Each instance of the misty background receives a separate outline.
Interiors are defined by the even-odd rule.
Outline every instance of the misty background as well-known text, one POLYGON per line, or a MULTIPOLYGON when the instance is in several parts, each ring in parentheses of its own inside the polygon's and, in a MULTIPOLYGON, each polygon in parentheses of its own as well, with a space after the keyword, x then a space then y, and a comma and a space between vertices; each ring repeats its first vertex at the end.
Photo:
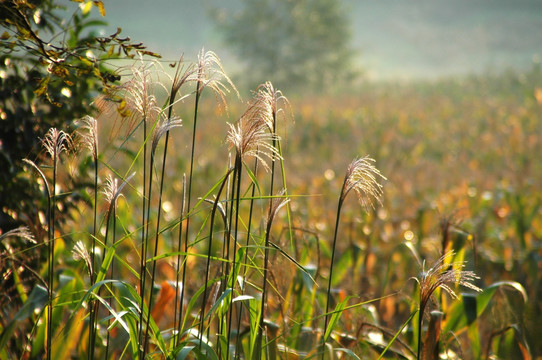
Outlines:
MULTIPOLYGON (((362 0, 343 0, 343 6, 348 15, 352 36, 350 45, 355 52, 355 65, 360 67, 368 78, 377 80, 400 79, 428 79, 476 73, 495 73, 510 69, 527 70, 539 61, 539 55, 542 51, 542 0, 386 0, 382 1, 362 0)), ((235 52, 226 45, 217 26, 210 15, 212 11, 224 9, 230 13, 240 9, 239 1, 143 0, 119 0, 106 3, 108 27, 106 31, 113 33, 118 25, 123 29, 122 34, 142 42, 152 51, 160 53, 164 60, 176 61, 183 52, 188 59, 194 59, 201 48, 216 51, 228 72, 241 71, 239 59, 235 58, 235 52)))

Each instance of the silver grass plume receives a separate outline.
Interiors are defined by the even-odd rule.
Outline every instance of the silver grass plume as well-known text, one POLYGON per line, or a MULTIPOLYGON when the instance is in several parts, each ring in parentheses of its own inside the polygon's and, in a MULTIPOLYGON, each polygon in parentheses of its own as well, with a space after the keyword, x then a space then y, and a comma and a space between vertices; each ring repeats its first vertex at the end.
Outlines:
POLYGON ((277 136, 269 132, 265 123, 257 121, 252 121, 245 117, 241 117, 235 125, 228 124, 230 128, 228 132, 227 138, 230 148, 235 148, 237 156, 244 160, 247 157, 256 157, 268 172, 270 169, 264 157, 272 161, 276 158, 281 158, 277 149, 270 144, 273 139, 278 140, 277 136))
POLYGON ((128 177, 119 185, 117 178, 114 178, 109 174, 106 180, 106 183, 103 192, 105 196, 106 202, 108 206, 110 212, 116 205, 118 198, 121 194, 122 190, 128 182, 135 174, 135 172, 128 177))
POLYGON ((151 68, 148 66, 143 66, 135 67, 132 67, 132 79, 127 82, 123 85, 124 90, 126 90, 126 97, 127 105, 138 113, 140 117, 144 119, 153 118, 159 110, 157 104, 157 100, 154 94, 154 86, 156 83, 152 76, 151 68))
POLYGON ((60 131, 55 128, 50 128, 46 135, 42 140, 42 144, 53 160, 58 159, 61 153, 68 150, 72 146, 72 141, 70 135, 61 130, 60 131))
POLYGON ((267 219, 269 224, 271 224, 279 210, 284 206, 290 201, 290 200, 291 199, 283 195, 285 195, 285 189, 283 188, 278 194, 277 196, 272 199, 269 211, 268 219, 267 219))
POLYGON ((270 132, 274 132, 276 131, 273 117, 284 115, 284 109, 286 106, 290 106, 288 99, 284 96, 280 90, 275 89, 271 82, 268 81, 263 84, 259 85, 254 96, 254 104, 255 102, 254 110, 260 113, 269 128, 270 132))
POLYGON ((360 202, 367 210, 369 206, 374 207, 372 199, 374 198, 379 202, 383 193, 382 189, 383 187, 378 181, 378 179, 387 180, 373 164, 375 160, 366 156, 365 157, 356 159, 351 162, 346 171, 345 180, 341 194, 341 200, 344 200, 351 190, 355 191, 360 202))
POLYGON ((156 126, 152 136, 152 140, 151 153, 154 154, 159 141, 163 135, 172 129, 178 127, 182 127, 182 121, 180 118, 174 117, 175 118, 163 120, 156 126))
POLYGON ((82 145, 90 151, 92 155, 94 160, 97 160, 98 152, 98 137, 97 120, 93 117, 88 115, 79 120, 84 124, 80 127, 79 136, 80 136, 82 145))
POLYGON ((23 226, 16 228, 6 232, 6 233, 0 235, 0 241, 1 241, 6 238, 11 237, 15 237, 23 239, 32 243, 35 244, 37 243, 33 235, 30 231, 28 227, 24 226, 23 226))
POLYGON ((420 316, 422 316, 425 308, 434 292, 437 288, 441 288, 453 298, 457 298, 457 295, 451 287, 460 285, 478 292, 483 291, 471 282, 480 279, 474 272, 463 270, 465 266, 465 262, 459 262, 447 263, 446 259, 454 256, 454 251, 450 251, 441 257, 429 270, 425 271, 423 263, 421 276, 414 279, 419 283, 420 293, 420 316))
POLYGON ((227 104, 225 98, 226 93, 230 92, 230 88, 234 91, 237 96, 240 97, 239 92, 231 80, 226 74, 219 58, 213 51, 209 51, 205 52, 203 48, 198 55, 198 59, 195 72, 190 76, 189 81, 197 81, 199 96, 205 88, 208 87, 213 91, 215 95, 221 102, 227 109, 227 104))
POLYGON ((257 91, 255 96, 249 104, 248 108, 235 125, 228 124, 230 128, 228 132, 226 140, 230 148, 235 148, 237 157, 238 155, 243 160, 247 157, 256 157, 268 172, 270 169, 263 156, 272 161, 281 157, 277 148, 272 145, 274 141, 280 140, 274 132, 270 131, 273 127, 272 114, 272 99, 268 92, 257 91))
POLYGON ((87 249, 82 241, 77 241, 74 246, 73 250, 72 251, 73 257, 75 261, 83 260, 86 264, 89 275, 90 277, 91 275, 92 263, 91 257, 87 249))
POLYGON ((108 89, 108 94, 106 98, 112 101, 108 104, 116 104, 116 112, 121 115, 122 121, 127 120, 127 131, 130 132, 139 121, 153 121, 161 110, 157 104, 157 100, 154 94, 156 87, 164 87, 161 83, 154 78, 154 62, 149 65, 142 62, 140 64, 131 66, 130 71, 129 80, 117 86, 108 89))
MULTIPOLYGON (((197 71, 196 65, 192 63, 186 64, 182 55, 179 61, 178 60, 177 69, 175 75, 171 81, 172 83, 170 94, 170 98, 174 100, 176 97, 176 95, 184 83, 185 84, 193 79, 194 75, 197 71)), ((181 101, 188 96, 186 95, 174 102, 181 101)), ((170 106, 174 105, 172 103, 170 106)))

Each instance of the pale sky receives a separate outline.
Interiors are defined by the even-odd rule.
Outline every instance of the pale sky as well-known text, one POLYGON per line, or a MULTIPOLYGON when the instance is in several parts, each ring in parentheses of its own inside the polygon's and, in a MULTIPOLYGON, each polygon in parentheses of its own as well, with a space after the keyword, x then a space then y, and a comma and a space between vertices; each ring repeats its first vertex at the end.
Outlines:
MULTIPOLYGON (((378 79, 399 78, 403 79, 432 78, 459 74, 501 71, 507 68, 528 69, 542 51, 542 0, 345 0, 344 4, 351 19, 353 32, 352 47, 358 52, 357 63, 372 77, 378 79)), ((220 35, 207 15, 207 9, 211 6, 234 6, 240 1, 224 0, 191 1, 187 0, 117 0, 105 2, 111 33, 120 25, 124 34, 147 45, 149 49, 161 53, 166 59, 175 60, 184 52, 186 57, 195 58, 199 49, 213 50, 218 54, 227 68, 238 68, 239 62, 221 41, 220 35)))

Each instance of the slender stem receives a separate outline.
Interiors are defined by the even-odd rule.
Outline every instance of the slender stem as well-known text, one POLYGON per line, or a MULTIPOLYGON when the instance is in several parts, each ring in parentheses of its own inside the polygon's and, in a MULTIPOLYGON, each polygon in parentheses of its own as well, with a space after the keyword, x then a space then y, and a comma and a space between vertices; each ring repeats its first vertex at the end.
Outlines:
MULTIPOLYGON (((98 150, 95 146, 94 163, 95 170, 94 177, 94 207, 93 228, 91 246, 91 258, 90 281, 90 285, 93 286, 95 282, 95 255, 97 227, 97 215, 98 181, 98 159, 97 152, 98 150)), ((89 319, 89 348, 88 359, 90 360, 94 359, 95 344, 96 328, 96 315, 94 311, 95 308, 93 302, 95 300, 91 300, 89 306, 90 310, 89 319)))
MULTIPOLYGON (((142 301, 142 305, 143 305, 146 283, 146 276, 147 278, 146 269, 147 268, 146 264, 148 249, 148 242, 150 219, 150 205, 152 194, 152 181, 154 162, 154 153, 151 152, 149 171, 148 194, 146 209, 147 213, 146 217, 145 236, 143 245, 143 251, 142 253, 144 265, 144 269, 141 275, 143 278, 141 291, 142 301)), ((140 344, 143 348, 140 355, 140 359, 144 359, 147 349, 147 339, 148 329, 145 329, 145 333, 142 340, 143 340, 140 344)), ((148 305, 147 310, 146 326, 148 326, 150 317, 151 308, 148 305)), ((144 306, 141 306, 141 317, 144 311, 144 306)), ((151 285, 151 295, 152 293, 152 283, 151 285)), ((141 327, 143 323, 142 321, 141 327)))
MULTIPOLYGON (((52 243, 51 222, 51 217, 52 201, 51 190, 49 184, 45 175, 36 164, 29 160, 23 158, 23 161, 34 168, 42 179, 45 187, 45 191, 47 195, 47 216, 48 234, 48 244, 47 249, 48 271, 50 271, 50 255, 51 249, 50 244, 52 243)), ((46 313, 48 318, 47 321, 46 333, 47 337, 46 352, 46 358, 50 360, 50 351, 51 349, 49 341, 50 337, 49 338, 50 332, 49 325, 50 319, 49 308, 46 313)), ((51 284, 49 274, 48 275, 47 287, 48 293, 48 297, 52 296, 51 295, 51 284)))
MULTIPOLYGON (((116 224, 116 207, 113 203, 112 212, 113 210, 113 227, 112 231, 113 233, 113 237, 112 244, 115 244, 116 240, 115 234, 116 224)), ((107 334, 105 354, 105 359, 109 359, 108 358, 110 339, 110 333, 108 330, 107 334)), ((114 280, 114 261, 112 261, 111 264, 110 278, 114 280)), ((108 217, 108 223, 106 224, 107 228, 106 233, 107 234, 109 230, 109 215, 108 217)), ((109 302, 109 306, 111 309, 112 301, 112 297, 110 297, 109 302)), ((111 246, 110 251, 114 251, 116 250, 112 247, 111 246)), ((107 243, 107 236, 106 234, 105 243, 106 245, 107 243)), ((111 321, 112 320, 108 320, 108 328, 111 321)), ((104 253, 105 255, 105 250, 104 253)))
MULTIPOLYGON (((235 222, 233 242, 233 263, 231 277, 231 291, 229 309, 229 316, 227 336, 227 344, 231 343, 230 342, 231 336, 231 332, 233 313, 233 299, 234 295, 233 291, 235 286, 237 262, 236 258, 237 254, 237 238, 238 234, 239 212, 240 199, 241 195, 240 193, 241 177, 242 163, 241 156, 237 155, 235 163, 235 168, 237 172, 236 181, 237 183, 235 203, 235 222)), ((226 360, 229 358, 229 350, 226 355, 226 360)))
MULTIPOLYGON (((254 200, 256 188, 256 184, 252 183, 252 188, 250 204, 248 224, 247 228, 246 249, 245 253, 244 262, 246 265, 248 262, 248 249, 250 242, 252 221, 254 204, 254 200)), ((240 332, 243 309, 242 302, 241 303, 239 310, 237 328, 238 329, 236 343, 236 349, 235 353, 236 355, 236 359, 240 358, 240 344, 241 346, 240 338, 241 332, 240 332)), ((245 283, 247 275, 248 270, 248 266, 246 266, 243 274, 243 278, 242 282, 243 286, 241 288, 241 294, 245 294, 245 283)), ((258 160, 256 157, 254 164, 254 176, 258 175, 257 174, 258 166, 258 160)))
MULTIPOLYGON (((200 95, 200 82, 198 81, 196 86, 195 99, 194 109, 193 128, 192 137, 191 152, 190 165, 188 185, 187 208, 188 212, 190 212, 191 201, 192 185, 193 173, 195 153, 196 137, 197 123, 198 111, 200 95)), ((186 220, 185 237, 185 242, 188 243, 189 233, 190 217, 188 216, 186 220)), ((184 278, 184 271, 183 276, 184 278)))
MULTIPOLYGON (((288 230, 290 241, 292 251, 295 251, 296 247, 296 243, 295 238, 293 235, 293 230, 292 217, 290 203, 286 204, 286 208, 288 223, 288 230)), ((288 197, 288 189, 286 181, 286 173, 285 169, 283 156, 282 149, 280 140, 277 143, 277 149, 281 158, 279 159, 280 163, 282 180, 284 189, 284 196, 288 197)))
MULTIPOLYGON (((222 270, 221 272, 224 276, 225 281, 221 282, 220 292, 224 293, 228 286, 228 278, 230 274, 230 253, 232 228, 235 204, 236 203, 232 200, 236 198, 237 180, 239 174, 238 169, 238 159, 237 155, 234 166, 233 177, 230 196, 230 206, 229 219, 225 233, 225 239, 222 251, 223 255, 222 256, 225 260, 222 264, 222 270)), ((218 326, 218 333, 221 334, 224 330, 228 324, 227 318, 220 318, 218 326)), ((218 356, 222 357, 221 351, 222 347, 218 347, 218 356)), ((229 353, 225 356, 229 356, 229 353)))
MULTIPOLYGON (((262 295, 260 313, 260 318, 258 331, 257 344, 257 348, 260 356, 257 358, 262 358, 261 349, 263 338, 263 334, 265 314, 265 308, 267 292, 268 262, 269 264, 269 250, 270 244, 269 240, 272 221, 272 216, 270 215, 268 219, 265 236, 264 255, 263 283, 262 286, 262 295)), ((270 205, 270 209, 272 208, 270 205)), ((272 201, 272 199, 269 200, 272 201)), ((271 209, 270 212, 271 215, 271 209)))
MULTIPOLYGON (((422 341, 422 333, 423 317, 424 309, 420 301, 420 308, 418 314, 418 336, 417 355, 417 360, 421 359, 422 341)), ((420 299, 421 297, 421 288, 420 290, 420 299)))
MULTIPOLYGON (((156 269, 156 258, 158 254, 158 246, 159 242, 161 210, 163 187, 165 175, 165 168, 169 135, 169 130, 166 133, 165 143, 161 173, 162 174, 160 183, 159 196, 156 227, 155 244, 153 255, 152 270, 150 281, 151 291, 149 297, 149 303, 148 307, 150 312, 152 310, 153 302, 153 293, 152 288, 154 284, 155 275, 156 269)), ((147 324, 145 334, 145 338, 144 343, 146 348, 148 341, 149 328, 150 320, 150 313, 147 319, 147 324)))
MULTIPOLYGON (((267 285, 268 259, 269 239, 269 233, 271 222, 272 202, 272 198, 270 198, 270 201, 268 219, 269 219, 266 233, 264 255, 264 270, 263 279, 262 296, 262 300, 260 314, 260 319, 258 333, 258 343, 257 348, 260 353, 262 344, 263 336, 263 329, 265 310, 266 287, 267 285)), ((272 197, 274 189, 275 165, 275 158, 273 158, 271 166, 270 185, 270 189, 269 193, 272 197)), ((273 112, 273 131, 276 131, 276 114, 277 113, 273 112)), ((272 145, 274 149, 276 145, 276 140, 273 136, 272 145)))
MULTIPOLYGON (((195 150, 198 110, 200 95, 200 81, 197 81, 195 95, 194 109, 193 128, 192 134, 191 153, 188 185, 186 207, 188 213, 190 212, 191 202, 192 185, 195 151, 195 150)), ((183 272, 182 281, 183 287, 181 291, 181 299, 180 297, 181 305, 181 310, 179 316, 182 317, 182 303, 184 299, 184 293, 186 274, 186 257, 183 266, 183 272)), ((186 220, 185 235, 185 246, 184 251, 186 255, 188 252, 188 245, 190 222, 190 216, 187 216, 186 220)), ((179 325, 181 322, 179 320, 179 325)))
POLYGON ((55 144, 53 154, 53 181, 52 200, 50 204, 49 239, 49 275, 48 273, 49 297, 48 319, 47 328, 47 359, 51 360, 52 340, 53 305, 54 272, 54 259, 55 237, 55 218, 56 196, 56 188, 57 156, 58 158, 57 149, 57 144, 55 144))
POLYGON ((200 342, 199 344, 200 350, 202 345, 204 328, 205 318, 205 308, 207 300, 207 295, 210 267, 210 262, 212 247, 213 237, 214 233, 213 229, 216 212, 221 194, 227 182, 227 180, 233 169, 234 168, 230 168, 227 172, 218 191, 212 210, 210 219, 210 223, 209 244, 207 253, 205 278, 203 295, 201 308, 200 313, 200 325, 199 332, 200 342))
MULTIPOLYGON (((159 192, 159 197, 157 211, 157 216, 156 229, 154 253, 153 258, 157 258, 156 257, 158 253, 158 249, 160 229, 160 225, 162 201, 163 188, 165 175, 165 170, 170 131, 168 129, 166 135, 162 163, 161 174, 161 178, 159 192)), ((149 297, 149 303, 148 307, 150 312, 152 310, 153 300, 153 293, 152 288, 154 284, 155 275, 156 269, 156 260, 154 259, 153 261, 151 277, 150 281, 151 289, 149 297)), ((170 93, 167 121, 170 121, 172 116, 173 106, 175 99, 175 94, 177 93, 172 90, 170 93)), ((147 319, 147 324, 144 343, 145 348, 147 347, 149 330, 150 318, 150 313, 147 319)), ((152 156, 154 159, 154 152, 152 156)))
MULTIPOLYGON (((116 216, 115 212, 116 200, 116 196, 113 196, 110 203, 108 208, 105 222, 106 226, 106 229, 104 237, 104 250, 102 256, 102 265, 105 259, 107 251, 114 251, 111 249, 107 250, 110 227, 110 218, 112 212, 114 217, 116 216)), ((108 356, 109 346, 109 341, 107 341, 105 352, 105 360, 108 356)), ((95 312, 97 315, 99 308, 100 302, 96 300, 95 305, 95 312)), ((100 296, 101 288, 99 286, 97 295, 100 296)), ((109 340, 109 330, 106 338, 109 340)), ((110 266, 113 266, 113 261, 110 266)))
POLYGON ((181 213, 179 217, 179 228, 177 248, 178 255, 177 256, 176 283, 175 304, 179 303, 179 308, 175 305, 174 321, 174 325, 173 329, 176 329, 177 331, 175 343, 175 347, 177 346, 180 338, 182 321, 181 320, 183 311, 184 289, 184 273, 187 256, 186 251, 183 260, 183 273, 182 286, 179 281, 180 281, 181 253, 182 242, 183 224, 183 220, 185 208, 185 195, 186 185, 185 176, 183 176, 183 183, 181 201, 181 213), (180 300, 179 297, 179 285, 181 287, 180 300), (177 320, 177 315, 179 317, 177 320))
POLYGON ((322 338, 322 360, 324 357, 324 353, 326 338, 325 340, 325 335, 327 331, 329 316, 329 306, 331 299, 331 289, 333 273, 335 252, 337 239, 340 216, 341 211, 343 202, 346 195, 344 191, 346 187, 347 178, 345 178, 338 203, 336 220, 332 248, 329 276, 328 283, 326 301, 326 305, 324 325, 324 332, 322 338))
POLYGON ((146 223, 146 180, 147 146, 147 128, 146 119, 143 119, 143 185, 142 208, 141 245, 140 255, 141 259, 140 264, 140 296, 141 300, 140 309, 140 315, 138 332, 140 359, 143 359, 143 355, 144 351, 141 347, 143 342, 142 333, 144 318, 144 292, 146 272, 146 239, 145 235, 146 223))

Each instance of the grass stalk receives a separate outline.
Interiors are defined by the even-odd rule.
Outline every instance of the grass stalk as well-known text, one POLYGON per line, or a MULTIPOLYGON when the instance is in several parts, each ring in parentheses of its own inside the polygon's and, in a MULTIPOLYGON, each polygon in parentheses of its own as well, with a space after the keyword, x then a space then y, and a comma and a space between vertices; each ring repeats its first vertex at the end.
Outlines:
MULTIPOLYGON (((82 128, 86 131, 82 135, 83 143, 91 152, 94 168, 93 188, 94 192, 93 215, 93 224, 91 237, 90 272, 90 284, 91 288, 95 284, 96 278, 96 268, 95 264, 96 260, 96 250, 98 207, 98 174, 99 170, 98 151, 98 136, 97 119, 87 116, 82 119, 84 124, 82 128)), ((88 360, 94 359, 96 327, 96 315, 94 311, 94 299, 90 298, 89 301, 89 345, 88 360)))
POLYGON ((279 195, 270 197, 270 202, 265 233, 264 252, 264 258, 263 277, 261 297, 260 314, 258 328, 256 352, 256 358, 260 358, 263 356, 262 352, 263 336, 265 317, 265 308, 267 295, 267 291, 269 256, 269 251, 271 246, 270 237, 271 227, 274 219, 280 208, 288 203, 289 199, 284 196, 284 188, 279 195))
POLYGON ((210 268, 210 263, 213 239, 214 237, 214 229, 213 231, 215 216, 216 218, 216 212, 220 200, 220 196, 224 188, 228 181, 229 176, 235 168, 230 168, 226 173, 224 177, 221 181, 221 184, 217 193, 213 206, 211 213, 210 220, 209 244, 206 259, 205 277, 204 284, 204 288, 202 296, 202 303, 200 312, 199 341, 200 352, 203 340, 203 335, 205 328, 205 309, 207 301, 208 291, 208 287, 210 268))
MULTIPOLYGON (((336 246, 340 216, 344 198, 341 196, 338 203, 337 210, 332 248, 332 251, 330 263, 330 268, 328 277, 328 281, 326 297, 326 302, 324 322, 324 330, 323 334, 326 334, 328 325, 329 317, 329 308, 331 300, 331 289, 333 274, 334 265, 334 261, 336 246)), ((323 336, 322 343, 322 352, 324 349, 326 340, 323 336)), ((343 190, 346 183, 346 178, 343 186, 343 190)))
MULTIPOLYGON (((244 259, 244 263, 248 265, 248 250, 250 243, 252 224, 254 204, 255 195, 256 191, 256 184, 252 181, 251 188, 251 196, 249 210, 247 229, 247 236, 245 245, 246 249, 244 259)), ((241 333, 240 331, 237 332, 236 347, 236 359, 240 358, 240 354, 241 350, 240 348, 241 342, 240 337, 241 333)), ((241 291, 241 295, 244 295, 246 286, 246 281, 248 269, 247 265, 244 270, 243 275, 241 291)), ((244 307, 242 302, 240 303, 237 326, 238 331, 241 327, 241 323, 243 311, 244 307)), ((258 158, 255 158, 254 165, 254 179, 256 179, 258 168, 258 158)))
MULTIPOLYGON (((145 229, 144 233, 145 233, 142 245, 142 260, 143 266, 140 275, 142 279, 141 286, 141 302, 143 306, 145 295, 146 289, 147 267, 146 263, 148 251, 149 241, 150 209, 152 194, 152 182, 154 163, 154 153, 151 152, 148 175, 148 185, 146 211, 146 217, 144 225, 145 229)), ((143 324, 149 325, 150 311, 152 310, 147 305, 148 312, 145 320, 144 307, 140 306, 141 311, 140 318, 141 322, 140 327, 143 332, 143 324)), ((148 328, 145 332, 142 336, 140 344, 141 348, 140 359, 143 360, 145 356, 147 343, 146 340, 148 328)), ((152 292, 152 283, 151 285, 151 294, 152 292)))
POLYGON ((46 193, 47 197, 47 215, 46 215, 48 227, 47 235, 48 239, 47 253, 48 265, 48 272, 49 270, 47 281, 48 302, 49 306, 47 312, 47 321, 46 334, 47 338, 46 349, 46 358, 50 360, 51 356, 51 344, 50 340, 51 338, 51 332, 50 325, 52 313, 50 310, 52 307, 52 293, 50 272, 51 270, 51 249, 50 245, 53 241, 53 237, 51 232, 52 228, 51 224, 52 196, 50 187, 46 176, 37 165, 33 162, 27 159, 23 159, 23 161, 33 167, 38 173, 42 179, 45 186, 46 193))
POLYGON ((43 146, 50 156, 53 161, 53 170, 52 193, 50 191, 51 201, 48 201, 49 208, 48 225, 48 298, 49 303, 46 334, 47 334, 46 350, 47 354, 47 359, 50 360, 51 356, 53 312, 52 309, 54 282, 54 259, 55 237, 55 219, 56 197, 57 169, 58 161, 61 153, 66 150, 71 144, 71 138, 63 130, 59 131, 55 128, 51 128, 42 141, 43 146))
MULTIPOLYGON (((152 269, 151 271, 150 284, 151 290, 150 290, 148 306, 149 311, 152 311, 153 301, 154 298, 153 293, 153 289, 156 270, 156 258, 158 254, 158 249, 160 230, 159 225, 160 227, 161 208, 163 187, 165 175, 165 169, 167 149, 169 137, 169 131, 167 131, 165 141, 165 146, 163 154, 163 160, 161 172, 161 176, 159 192, 159 196, 157 210, 156 231, 154 248, 153 255, 152 269)), ((147 318, 146 330, 145 328, 144 347, 145 351, 146 351, 148 344, 149 329, 150 317, 150 312, 147 318)))
MULTIPOLYGON (((232 256, 233 262, 230 287, 232 291, 230 298, 229 313, 228 327, 227 334, 227 344, 229 344, 231 339, 231 335, 233 315, 233 305, 234 291, 236 279, 235 269, 237 268, 237 241, 238 235, 240 199, 241 197, 240 191, 241 183, 242 166, 242 162, 240 154, 237 155, 235 163, 235 167, 237 174, 235 177, 236 183, 235 211, 235 221, 233 241, 233 252, 232 256)), ((226 359, 230 358, 229 357, 229 350, 226 355, 226 359)))
MULTIPOLYGON (((155 243, 153 257, 152 269, 150 281, 151 289, 149 297, 149 303, 148 307, 149 311, 152 311, 153 301, 154 298, 152 288, 154 285, 156 270, 156 258, 158 254, 158 250, 160 230, 160 225, 162 205, 162 200, 164 184, 167 153, 169 141, 170 129, 177 126, 180 126, 180 120, 173 120, 172 115, 173 107, 177 93, 186 78, 179 78, 180 70, 180 63, 179 65, 172 86, 169 96, 168 112, 166 122, 159 126, 158 130, 154 133, 151 154, 153 160, 158 141, 164 131, 165 131, 165 141, 163 153, 161 172, 161 177, 158 198, 155 243)), ((150 314, 147 319, 147 324, 145 332, 144 346, 145 350, 147 347, 149 330, 150 314)))
MULTIPOLYGON (((113 213, 113 227, 112 225, 113 238, 112 243, 115 244, 116 239, 115 235, 116 221, 116 207, 114 204, 110 209, 113 213)), ((106 233, 104 241, 104 247, 107 248, 109 229, 110 217, 108 212, 108 216, 106 222, 106 233)), ((110 338, 110 331, 107 331, 107 335, 105 353, 105 359, 108 359, 109 352, 110 338)), ((110 267, 110 278, 114 280, 114 261, 112 261, 110 267)), ((112 307, 113 295, 111 296, 108 301, 110 309, 112 307)), ((115 251, 114 247, 110 247, 109 251, 115 251)), ((109 318, 107 327, 109 330, 109 326, 111 321, 109 318)), ((105 250, 104 252, 104 259, 105 257, 105 250)))
POLYGON ((174 344, 174 348, 177 346, 182 332, 181 326, 182 322, 183 306, 185 286, 185 279, 188 244, 185 241, 185 249, 182 268, 182 281, 180 284, 181 262, 182 239, 183 229, 183 220, 185 212, 186 188, 186 176, 184 173, 183 176, 181 202, 181 212, 179 218, 179 229, 177 246, 176 273, 176 289, 174 303, 175 303, 174 316, 174 325, 173 329, 177 331, 174 344), (178 308, 176 304, 179 304, 178 308), (180 295, 179 292, 179 286, 180 290, 180 295))
POLYGON ((338 203, 330 264, 328 283, 326 298, 326 306, 324 322, 324 331, 321 345, 322 359, 324 358, 324 354, 329 316, 329 307, 331 299, 331 288, 333 277, 333 273, 334 261, 339 223, 341 211, 344 201, 351 190, 356 192, 359 202, 367 209, 369 204, 372 206, 371 196, 378 200, 382 193, 382 186, 377 181, 377 176, 385 179, 376 168, 372 165, 373 159, 365 157, 356 159, 349 164, 344 179, 338 203))
POLYGON ((54 258, 55 236, 55 218, 56 196, 56 186, 57 164, 57 159, 58 155, 56 147, 55 148, 53 158, 53 174, 52 189, 53 187, 50 213, 49 236, 49 249, 48 254, 49 256, 48 261, 49 265, 48 272, 49 305, 48 310, 47 335, 47 359, 51 360, 52 340, 53 305, 54 274, 54 258))
MULTIPOLYGON (((90 286, 94 285, 95 281, 95 266, 96 256, 95 252, 96 246, 97 224, 97 212, 98 174, 98 165, 97 156, 94 159, 95 168, 94 179, 94 185, 93 224, 93 228, 91 246, 91 259, 90 282, 90 286)), ((94 359, 95 342, 96 330, 96 314, 94 311, 94 307, 92 299, 89 307, 90 311, 89 318, 89 360, 94 359)))
POLYGON ((140 358, 142 358, 143 352, 141 345, 143 342, 142 332, 144 319, 143 308, 144 310, 144 293, 146 273, 146 237, 145 233, 147 220, 146 215, 147 175, 147 122, 145 117, 143 120, 143 184, 142 207, 141 239, 140 262, 140 282, 139 286, 141 302, 140 307, 141 311, 140 314, 138 332, 138 336, 140 347, 140 358))
MULTIPOLYGON (((196 136, 198 115, 198 111, 200 95, 200 81, 197 81, 196 86, 194 106, 193 129, 192 133, 191 148, 190 165, 188 177, 187 203, 187 210, 190 211, 191 205, 192 184, 193 178, 194 160, 195 156, 196 136)), ((188 243, 189 235, 190 220, 190 216, 186 217, 185 238, 185 242, 188 243)))

